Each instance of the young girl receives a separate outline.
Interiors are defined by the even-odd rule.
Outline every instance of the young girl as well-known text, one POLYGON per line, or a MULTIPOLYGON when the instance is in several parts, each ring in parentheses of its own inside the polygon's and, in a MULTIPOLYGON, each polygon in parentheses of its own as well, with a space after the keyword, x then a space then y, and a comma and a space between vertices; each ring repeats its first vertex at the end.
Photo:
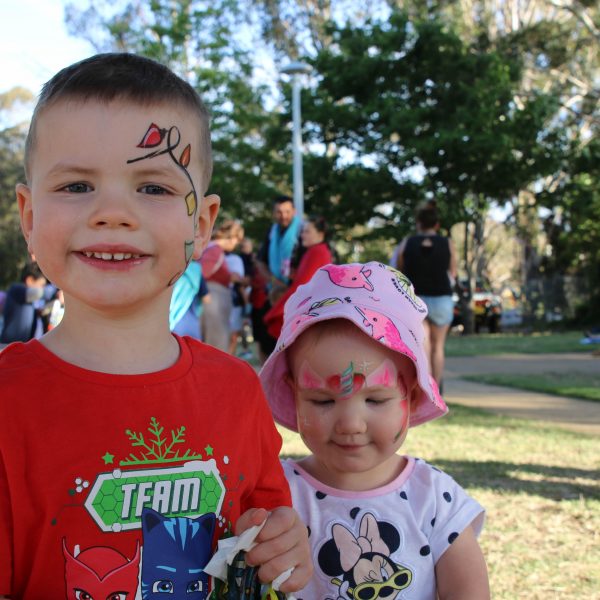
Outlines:
POLYGON ((284 460, 284 469, 291 487, 294 505, 308 526, 315 571, 311 582, 297 597, 306 600, 444 599, 478 600, 489 599, 487 569, 477 538, 483 524, 484 510, 451 477, 418 458, 397 454, 410 428, 443 415, 448 411, 429 370, 423 347, 426 305, 416 296, 409 280, 401 272, 373 261, 366 264, 328 265, 317 271, 308 284, 300 287, 286 303, 283 330, 274 351, 259 374, 276 421, 300 434, 312 454, 300 461, 284 460))

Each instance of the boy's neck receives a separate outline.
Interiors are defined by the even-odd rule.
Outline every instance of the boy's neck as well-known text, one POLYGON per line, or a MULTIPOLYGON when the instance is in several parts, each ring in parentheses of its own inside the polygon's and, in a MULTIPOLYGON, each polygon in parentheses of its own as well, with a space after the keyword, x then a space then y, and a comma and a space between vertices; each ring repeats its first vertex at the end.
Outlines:
POLYGON ((71 303, 60 324, 40 340, 46 348, 63 360, 79 367, 99 372, 118 374, 138 374, 156 372, 172 366, 179 358, 179 346, 169 329, 167 315, 162 319, 157 318, 156 310, 147 315, 145 311, 117 318, 113 315, 108 316, 86 310, 81 311, 71 303))

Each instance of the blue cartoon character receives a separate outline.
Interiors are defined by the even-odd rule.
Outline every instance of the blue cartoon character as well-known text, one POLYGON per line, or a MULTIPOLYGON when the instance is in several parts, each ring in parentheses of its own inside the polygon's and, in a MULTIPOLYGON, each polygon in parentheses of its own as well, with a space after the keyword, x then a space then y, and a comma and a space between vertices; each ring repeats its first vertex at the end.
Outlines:
POLYGON ((318 555, 318 565, 324 573, 332 577, 332 583, 339 587, 337 600, 375 600, 380 598, 390 600, 397 598, 400 591, 408 587, 412 580, 412 574, 410 570, 394 562, 390 557, 393 552, 397 550, 400 544, 400 535, 393 525, 384 521, 378 522, 373 514, 367 513, 361 518, 358 536, 341 524, 337 523, 332 526, 332 539, 328 540, 321 548, 318 555))
POLYGON ((212 542, 216 524, 216 517, 214 513, 209 513, 194 519, 179 517, 166 517, 149 508, 144 508, 142 514, 143 550, 141 576, 142 596, 143 600, 163 598, 162 594, 169 594, 170 600, 199 600, 208 598, 209 586, 208 575, 203 571, 212 554, 212 542))

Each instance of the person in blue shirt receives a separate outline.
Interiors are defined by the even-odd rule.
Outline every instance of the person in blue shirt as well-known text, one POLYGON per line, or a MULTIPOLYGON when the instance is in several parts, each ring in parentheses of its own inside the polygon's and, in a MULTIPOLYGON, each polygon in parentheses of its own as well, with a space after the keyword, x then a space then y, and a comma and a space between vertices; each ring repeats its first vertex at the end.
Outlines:
POLYGON ((3 312, 3 324, 0 336, 0 342, 5 344, 17 341, 25 342, 31 339, 39 337, 45 332, 40 312, 40 303, 43 299, 45 286, 49 283, 36 262, 25 265, 21 273, 21 282, 11 285, 7 292, 3 312))

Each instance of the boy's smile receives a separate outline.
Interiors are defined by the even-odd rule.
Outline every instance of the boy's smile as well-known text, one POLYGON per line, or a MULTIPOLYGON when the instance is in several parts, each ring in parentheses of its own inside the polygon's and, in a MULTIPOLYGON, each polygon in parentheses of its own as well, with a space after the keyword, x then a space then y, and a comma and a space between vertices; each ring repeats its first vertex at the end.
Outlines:
POLYGON ((29 246, 48 278, 65 292, 67 306, 78 302, 92 309, 126 311, 159 302, 168 306, 171 285, 185 269, 193 254, 198 256, 208 239, 218 204, 216 197, 210 197, 198 206, 196 199, 206 184, 201 179, 197 120, 191 111, 163 105, 153 105, 143 108, 127 102, 62 101, 45 109, 38 121, 31 167, 30 187, 21 186, 17 188, 23 227, 29 246), (169 134, 163 142, 158 137, 151 148, 142 144, 150 125, 161 124, 169 134))

